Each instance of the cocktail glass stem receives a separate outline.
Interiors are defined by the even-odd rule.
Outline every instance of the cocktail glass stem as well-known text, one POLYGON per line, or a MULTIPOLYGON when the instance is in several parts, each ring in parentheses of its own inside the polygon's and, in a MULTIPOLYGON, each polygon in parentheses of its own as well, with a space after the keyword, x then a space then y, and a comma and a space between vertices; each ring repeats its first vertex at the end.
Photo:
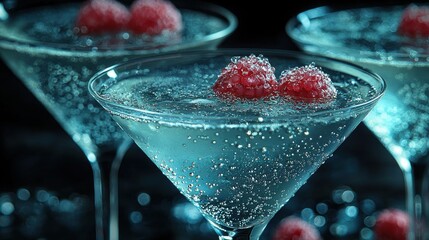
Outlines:
POLYGON ((408 236, 408 240, 429 240, 429 230, 428 211, 427 201, 424 199, 428 197, 429 191, 428 186, 424 184, 424 180, 426 172, 428 167, 427 164, 410 161, 403 157, 397 157, 398 162, 404 175, 404 180, 406 188, 406 207, 410 217, 409 231, 408 236))
MULTIPOLYGON (((423 213, 426 218, 425 220, 426 220, 426 238, 429 239, 429 164, 426 164, 424 177, 423 178, 423 182, 422 186, 423 192, 422 190, 423 204, 424 208, 423 209, 424 212, 423 213)), ((425 161, 429 161, 428 157, 425 161)))
POLYGON ((427 213, 427 208, 426 204, 424 200, 429 191, 424 185, 424 181, 425 171, 427 167, 425 164, 418 164, 411 162, 411 167, 410 171, 406 177, 406 183, 409 189, 407 189, 408 201, 408 210, 411 214, 410 229, 409 239, 413 240, 429 240, 429 228, 428 224, 429 224, 427 213))
POLYGON ((210 221, 209 221, 218 235, 219 236, 219 240, 259 240, 260 237, 263 231, 267 225, 268 221, 252 227, 251 228, 241 229, 236 229, 224 227, 210 221))
POLYGON ((88 160, 90 161, 93 173, 94 181, 94 195, 96 240, 115 240, 119 239, 118 212, 118 172, 123 158, 131 143, 131 140, 126 140, 117 150, 107 151, 101 151, 97 154, 91 153, 87 154, 88 160))

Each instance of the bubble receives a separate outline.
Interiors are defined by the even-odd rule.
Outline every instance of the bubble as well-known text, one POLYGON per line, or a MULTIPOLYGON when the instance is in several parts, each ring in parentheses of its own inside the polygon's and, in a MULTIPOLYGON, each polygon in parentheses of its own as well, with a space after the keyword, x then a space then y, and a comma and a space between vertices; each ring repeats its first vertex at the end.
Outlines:
POLYGON ((341 197, 344 202, 349 203, 353 202, 355 198, 355 194, 354 192, 350 190, 347 190, 343 192, 341 197))
POLYGON ((137 200, 139 204, 139 205, 144 206, 148 205, 149 204, 151 200, 151 196, 147 193, 143 192, 138 195, 137 200))
POLYGON ((143 219, 143 215, 138 211, 132 211, 129 216, 130 222, 134 224, 136 224, 141 223, 143 219))
POLYGON ((364 213, 369 215, 370 214, 374 212, 376 208, 375 202, 371 199, 364 199, 361 203, 361 211, 364 213))
POLYGON ((374 238, 374 232, 369 228, 362 228, 360 232, 360 236, 362 240, 370 240, 374 238))
POLYGON ((25 201, 29 199, 31 195, 29 190, 28 190, 24 188, 19 188, 17 191, 17 195, 18 199, 25 201))
POLYGON ((0 212, 5 215, 9 215, 13 213, 15 209, 15 207, 13 203, 11 202, 4 202, 0 204, 0 212))
POLYGON ((358 213, 358 208, 354 206, 347 206, 345 209, 345 214, 349 217, 353 218, 357 217, 358 213))
POLYGON ((346 236, 348 233, 348 227, 346 225, 340 224, 332 224, 329 229, 332 235, 342 237, 342 236, 346 236))
POLYGON ((320 216, 315 216, 313 221, 314 225, 320 228, 325 226, 327 222, 325 217, 318 215, 320 216))
POLYGON ((364 218, 364 223, 367 227, 371 228, 374 227, 374 226, 376 222, 376 217, 374 216, 368 216, 364 218))
POLYGON ((60 199, 59 209, 60 211, 65 212, 71 212, 77 209, 76 208, 76 207, 74 203, 70 200, 66 199, 62 199, 61 201, 60 199))
POLYGON ((312 209, 310 208, 303 208, 305 209, 301 210, 301 215, 303 219, 308 220, 313 219, 314 215, 314 213, 312 209))
POLYGON ((49 199, 50 195, 47 191, 43 190, 40 190, 36 192, 36 199, 40 202, 45 202, 49 199))
POLYGON ((320 214, 326 214, 328 212, 329 208, 327 204, 325 203, 318 203, 316 206, 316 211, 320 214))

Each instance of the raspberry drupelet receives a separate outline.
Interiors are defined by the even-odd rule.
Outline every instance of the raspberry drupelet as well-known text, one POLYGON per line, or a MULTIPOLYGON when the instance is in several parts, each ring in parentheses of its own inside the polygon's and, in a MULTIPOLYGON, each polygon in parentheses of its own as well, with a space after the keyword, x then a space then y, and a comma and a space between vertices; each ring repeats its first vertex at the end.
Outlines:
POLYGON ((418 6, 414 4, 407 6, 403 12, 399 25, 397 30, 399 34, 410 37, 429 37, 429 6, 418 6))
POLYGON ((408 231, 409 223, 409 218, 406 212, 399 209, 386 209, 380 212, 376 219, 375 228, 375 232, 376 240, 406 240, 408 231))
POLYGON ((177 32, 183 29, 182 17, 180 11, 170 2, 166 0, 136 0, 131 6, 130 10, 131 12, 131 18, 128 27, 130 31, 136 34, 141 34, 156 35, 160 34, 164 31, 177 32))
POLYGON ((232 58, 230 63, 223 69, 213 87, 214 92, 221 98, 232 99, 257 99, 269 97, 274 95, 278 86, 274 73, 275 69, 271 65, 268 60, 261 55, 257 56, 253 54, 243 57, 236 57, 232 58))
POLYGON ((313 102, 320 103, 325 103, 331 101, 336 98, 337 92, 328 74, 327 74, 313 64, 297 67, 283 71, 280 77, 280 81, 278 89, 279 95, 297 102, 305 102, 309 103, 313 102))
POLYGON ((85 35, 117 32, 126 29, 130 18, 130 14, 128 10, 125 6, 118 2, 114 0, 89 0, 83 4, 79 11, 76 21, 75 25, 78 31, 78 34, 85 35))
POLYGON ((316 228, 312 225, 298 217, 291 216, 283 219, 277 227, 273 236, 273 240, 322 240, 320 234, 316 228))

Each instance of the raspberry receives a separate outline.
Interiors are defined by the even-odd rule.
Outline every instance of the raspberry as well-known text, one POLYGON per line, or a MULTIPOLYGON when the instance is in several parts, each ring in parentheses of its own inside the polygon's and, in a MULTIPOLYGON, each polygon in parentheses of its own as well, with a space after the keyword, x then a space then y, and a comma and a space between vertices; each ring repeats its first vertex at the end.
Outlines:
POLYGON ((244 57, 236 57, 232 58, 230 63, 223 69, 213 87, 214 92, 221 97, 229 99, 255 99, 268 97, 273 95, 277 89, 278 85, 274 73, 275 69, 271 65, 268 60, 261 55, 257 56, 252 54, 244 57))
POLYGON ((182 30, 182 17, 179 11, 171 2, 162 0, 137 0, 132 4, 131 9, 131 19, 128 26, 131 31, 136 34, 140 34, 157 35, 165 31, 169 31, 174 32, 182 30))
POLYGON ((385 209, 379 214, 376 220, 375 227, 375 235, 377 240, 407 240, 407 234, 409 223, 409 218, 406 212, 398 209, 385 209))
POLYGON ((116 32, 125 29, 127 25, 130 18, 130 14, 128 10, 125 6, 118 2, 114 0, 92 0, 85 2, 79 11, 75 24, 78 29, 78 33, 85 35, 88 34, 98 34, 108 32, 116 32))
POLYGON ((320 240, 322 239, 317 229, 312 225, 297 217, 288 217, 282 220, 279 225, 276 229, 274 235, 273 240, 320 240))
POLYGON ((280 76, 279 95, 292 100, 300 102, 316 102, 323 103, 328 102, 336 98, 337 92, 329 76, 320 69, 313 64, 295 68, 283 71, 280 76))
POLYGON ((401 34, 410 37, 429 37, 429 6, 425 6, 409 5, 403 12, 397 31, 401 34))

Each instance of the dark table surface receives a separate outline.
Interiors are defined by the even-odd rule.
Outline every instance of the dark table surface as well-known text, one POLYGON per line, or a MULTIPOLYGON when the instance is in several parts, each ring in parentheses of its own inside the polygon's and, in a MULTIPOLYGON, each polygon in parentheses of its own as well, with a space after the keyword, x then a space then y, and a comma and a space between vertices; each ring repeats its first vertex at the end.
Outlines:
MULTIPOLYGON (((1 81, 0 94, 2 114, 0 128, 0 239, 94 239, 94 231, 92 196, 93 190, 91 169, 82 152, 45 109, 1 61, 0 64, 1 81)), ((365 226, 364 219, 387 207, 404 208, 404 186, 401 172, 396 163, 367 128, 362 123, 335 153, 309 180, 274 218, 264 233, 263 238, 270 239, 274 230, 281 219, 292 214, 304 216, 317 211, 318 206, 328 206, 330 210, 326 215, 326 224, 320 229, 326 239, 359 239, 365 226), (358 210, 358 216, 344 216, 348 206, 358 210), (338 196, 346 192, 355 196, 347 201, 338 196), (341 236, 341 225, 349 232, 341 236)), ((119 177, 120 213, 120 239, 217 239, 206 222, 134 144, 126 155, 122 164, 119 177)), ((283 30, 287 20, 303 10, 324 5, 337 5, 352 6, 368 4, 373 1, 277 1, 271 0, 254 3, 225 0, 206 0, 228 8, 238 17, 239 23, 237 30, 221 44, 220 48, 272 48, 299 51, 283 30)), ((383 1, 390 4, 397 3, 406 4, 410 1, 383 1)))

